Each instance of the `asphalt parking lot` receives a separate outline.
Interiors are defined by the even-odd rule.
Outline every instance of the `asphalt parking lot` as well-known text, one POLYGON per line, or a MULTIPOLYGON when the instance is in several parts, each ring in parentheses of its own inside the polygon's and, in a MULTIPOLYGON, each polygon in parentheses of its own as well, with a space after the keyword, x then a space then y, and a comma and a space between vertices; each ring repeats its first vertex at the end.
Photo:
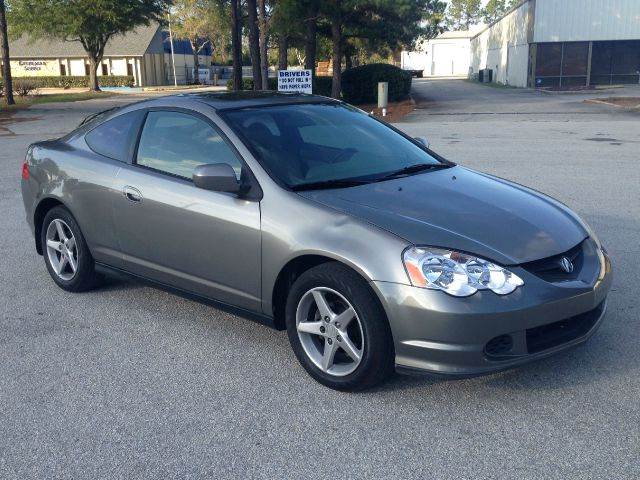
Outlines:
MULTIPOLYGON (((419 107, 397 125, 413 135, 426 135, 436 151, 461 164, 523 183, 553 196, 572 207, 591 224, 613 257, 615 276, 607 317, 600 331, 584 346, 517 370, 479 378, 453 381, 399 376, 377 390, 356 394, 337 393, 314 383, 297 363, 284 334, 197 303, 131 282, 112 280, 100 290, 74 296, 58 289, 50 279, 25 222, 19 184, 21 163, 28 143, 68 132, 87 114, 133 99, 124 97, 40 106, 0 120, 0 199, 2 205, 0 303, 0 478, 417 478, 640 478, 640 113, 582 102, 596 95, 550 95, 450 81, 417 80, 413 89, 419 107)), ((640 90, 627 89, 613 93, 640 96, 640 90)))

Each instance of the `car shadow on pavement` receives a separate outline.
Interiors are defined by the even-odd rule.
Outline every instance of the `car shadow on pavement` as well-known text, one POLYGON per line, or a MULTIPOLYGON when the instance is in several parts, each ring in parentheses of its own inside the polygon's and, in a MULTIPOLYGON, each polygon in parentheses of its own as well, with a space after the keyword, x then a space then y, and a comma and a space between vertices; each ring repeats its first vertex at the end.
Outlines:
MULTIPOLYGON (((630 352, 621 351, 620 338, 628 337, 624 330, 633 328, 623 308, 618 305, 617 299, 613 295, 602 326, 588 342, 555 355, 511 370, 476 377, 456 378, 433 375, 407 375, 397 374, 380 386, 365 392, 365 394, 383 394, 395 391, 414 391, 422 396, 434 387, 460 385, 460 390, 471 388, 478 391, 484 389, 496 391, 543 391, 564 390, 600 381, 598 378, 625 375, 629 371, 638 369, 638 358, 630 352)), ((105 276, 105 283, 99 289, 103 292, 113 292, 148 289, 148 285, 125 276, 105 276)), ((235 336, 248 334, 246 345, 250 345, 254 339, 250 329, 238 328, 238 324, 217 321, 216 334, 226 334, 218 330, 233 329, 235 336)), ((272 331, 273 335, 260 335, 260 342, 273 342, 276 351, 282 344, 277 331, 272 331)), ((198 323, 207 323, 212 321, 210 316, 198 316, 198 323)), ((188 310, 192 309, 190 299, 183 299, 187 302, 180 307, 188 310)), ((143 294, 138 299, 142 308, 148 302, 143 294)), ((167 294, 166 299, 172 298, 172 294, 167 294)), ((218 309, 202 304, 206 308, 218 309)), ((164 290, 151 288, 160 292, 164 290)), ((196 306, 202 303, 195 301, 196 306)))
POLYGON ((131 278, 129 278, 123 275, 109 274, 102 276, 101 284, 96 290, 100 292, 110 292, 127 291, 146 288, 146 285, 131 278))

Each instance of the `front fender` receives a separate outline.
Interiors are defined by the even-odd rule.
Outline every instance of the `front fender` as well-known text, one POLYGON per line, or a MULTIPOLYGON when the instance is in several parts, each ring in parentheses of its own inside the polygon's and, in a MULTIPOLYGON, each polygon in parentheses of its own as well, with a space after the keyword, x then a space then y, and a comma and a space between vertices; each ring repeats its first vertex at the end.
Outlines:
POLYGON ((280 273, 289 262, 304 255, 314 255, 329 258, 344 264, 356 271, 368 282, 381 281, 408 284, 408 279, 401 260, 403 250, 409 245, 406 240, 361 220, 290 192, 282 190, 280 194, 266 195, 261 203, 262 217, 262 297, 263 313, 271 315, 273 311, 272 297, 275 285, 280 273))

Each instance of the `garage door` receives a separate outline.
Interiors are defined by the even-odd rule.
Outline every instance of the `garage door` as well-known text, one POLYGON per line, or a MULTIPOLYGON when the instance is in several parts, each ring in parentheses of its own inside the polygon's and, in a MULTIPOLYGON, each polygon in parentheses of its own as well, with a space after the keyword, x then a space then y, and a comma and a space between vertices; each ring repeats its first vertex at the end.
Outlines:
POLYGON ((434 45, 433 54, 432 75, 436 76, 467 75, 468 73, 470 58, 470 53, 469 46, 458 43, 443 43, 434 45))
POLYGON ((455 61, 459 47, 459 46, 452 44, 434 44, 433 67, 432 75, 439 76, 449 76, 454 74, 454 69, 455 61))

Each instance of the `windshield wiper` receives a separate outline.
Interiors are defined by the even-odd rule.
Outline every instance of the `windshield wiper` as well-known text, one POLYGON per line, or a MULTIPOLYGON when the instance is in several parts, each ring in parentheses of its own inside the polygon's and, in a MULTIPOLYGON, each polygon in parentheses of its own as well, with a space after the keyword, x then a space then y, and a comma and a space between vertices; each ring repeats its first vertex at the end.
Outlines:
POLYGON ((449 168, 452 166, 447 164, 441 163, 436 164, 417 164, 402 168, 390 173, 375 180, 378 181, 382 181, 400 177, 402 176, 409 175, 423 171, 432 170, 436 170, 449 168))
POLYGON ((330 180, 298 184, 291 187, 294 191, 313 190, 325 189, 342 188, 346 188, 371 183, 370 181, 350 179, 343 179, 339 180, 330 180))

